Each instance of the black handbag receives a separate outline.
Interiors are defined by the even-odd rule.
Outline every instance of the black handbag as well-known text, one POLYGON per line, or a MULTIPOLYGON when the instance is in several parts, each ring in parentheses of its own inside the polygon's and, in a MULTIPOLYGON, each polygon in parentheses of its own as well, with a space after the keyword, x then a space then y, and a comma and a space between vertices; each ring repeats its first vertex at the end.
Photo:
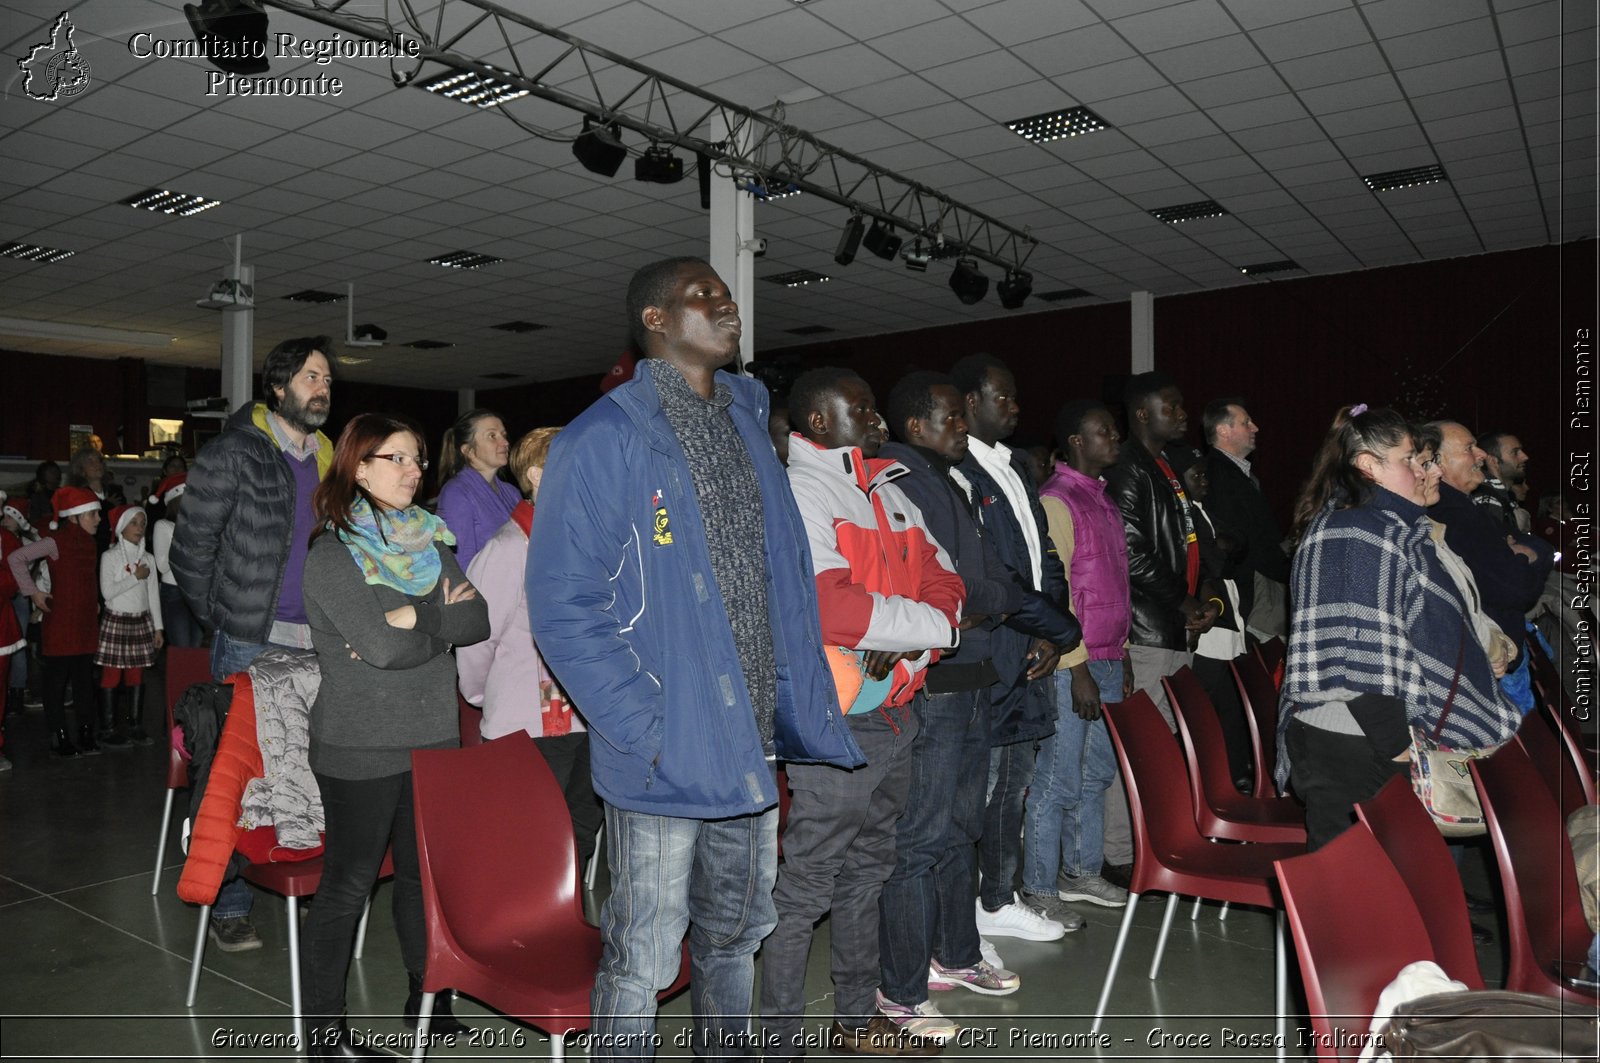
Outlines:
POLYGON ((1379 1034, 1379 1042, 1395 1060, 1448 1059, 1465 1063, 1528 1059, 1593 1063, 1600 1054, 1596 1036, 1600 1028, 1600 1014, 1596 1008, 1537 994, 1487 990, 1437 994, 1400 1004, 1379 1034))

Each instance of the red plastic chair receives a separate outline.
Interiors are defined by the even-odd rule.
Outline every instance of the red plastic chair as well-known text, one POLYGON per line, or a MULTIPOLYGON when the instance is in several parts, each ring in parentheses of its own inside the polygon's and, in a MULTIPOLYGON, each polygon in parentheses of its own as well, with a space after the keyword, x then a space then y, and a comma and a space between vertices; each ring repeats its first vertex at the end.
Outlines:
POLYGON ((1496 855, 1506 904, 1509 962, 1505 989, 1554 996, 1593 1008, 1600 1000, 1600 995, 1568 987, 1555 970, 1560 963, 1581 965, 1593 938, 1583 913, 1572 853, 1563 816, 1522 746, 1511 742, 1487 759, 1469 761, 1496 855))
POLYGON ((1448 975, 1474 989, 1485 988, 1472 935, 1470 918, 1459 873, 1442 836, 1413 791, 1408 776, 1398 776, 1385 785, 1375 797, 1356 805, 1356 815, 1377 840, 1405 884, 1427 930, 1435 959, 1448 975))
POLYGON ((1261 797, 1242 795, 1233 785, 1222 731, 1214 706, 1194 671, 1187 666, 1162 680, 1182 738, 1197 827, 1207 837, 1246 842, 1306 842, 1305 809, 1298 801, 1287 797, 1261 797))
MULTIPOLYGON (((1136 858, 1126 907, 1090 1032, 1099 1030, 1141 895, 1154 890, 1171 894, 1148 977, 1156 978, 1179 894, 1278 909, 1272 861, 1302 854, 1305 846, 1279 843, 1235 845, 1213 843, 1200 835, 1184 781, 1185 771, 1176 740, 1146 692, 1137 691, 1126 701, 1104 707, 1130 805, 1136 858)), ((1287 979, 1282 917, 1280 910, 1278 927, 1276 997, 1280 1058, 1286 1045, 1287 979)))
POLYGON ((1275 794, 1273 778, 1277 748, 1278 692, 1270 673, 1255 654, 1246 654, 1232 659, 1230 665, 1245 713, 1247 727, 1251 736, 1256 769, 1255 795, 1260 798, 1275 794))
POLYGON ((1559 805, 1563 820, 1582 805, 1595 803, 1594 781, 1592 776, 1580 769, 1569 749, 1567 739, 1552 716, 1542 708, 1536 708, 1524 717, 1516 736, 1559 805))
MULTIPOLYGON (((435 994, 449 986, 550 1033, 553 1058, 561 1058, 565 1034, 591 1026, 590 997, 601 953, 600 931, 585 921, 576 885, 576 848, 562 792, 527 733, 520 731, 462 750, 417 751, 412 754, 415 813, 429 951, 414 1060, 423 1060, 435 994)), ((680 990, 688 980, 686 959, 677 979, 661 996, 680 990)))
POLYGON ((1358 1059, 1381 992, 1408 963, 1434 959, 1427 931, 1409 891, 1377 840, 1365 827, 1356 824, 1313 853, 1276 862, 1276 872, 1300 964, 1319 1060, 1358 1059))
POLYGON ((1596 749, 1584 743, 1573 729, 1571 721, 1579 717, 1568 695, 1557 668, 1537 640, 1531 638, 1524 643, 1529 654, 1532 683, 1535 690, 1556 728, 1561 732, 1577 771, 1587 781, 1588 803, 1595 803, 1595 776, 1600 770, 1596 749))
POLYGON ((1270 678, 1275 691, 1281 686, 1286 659, 1286 643, 1280 636, 1256 644, 1252 647, 1254 656, 1270 678))
POLYGON ((156 849, 151 891, 152 897, 158 893, 176 793, 190 788, 188 763, 170 743, 174 722, 173 710, 182 695, 191 685, 211 681, 209 650, 204 648, 168 646, 163 663, 166 728, 159 740, 167 742, 168 758, 166 777, 166 797, 156 849))

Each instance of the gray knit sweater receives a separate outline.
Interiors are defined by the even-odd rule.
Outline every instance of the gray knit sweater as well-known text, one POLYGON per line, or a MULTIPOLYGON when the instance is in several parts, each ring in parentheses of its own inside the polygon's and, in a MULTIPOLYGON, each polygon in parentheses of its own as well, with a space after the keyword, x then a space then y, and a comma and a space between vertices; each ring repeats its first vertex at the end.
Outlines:
POLYGON ((417 599, 385 586, 368 585, 347 547, 331 531, 318 537, 307 554, 304 583, 305 606, 322 679, 310 717, 310 765, 314 771, 341 779, 371 779, 410 771, 411 750, 455 747, 459 742, 455 662, 449 646, 479 642, 490 634, 487 607, 482 597, 444 606, 444 580, 455 586, 467 581, 450 550, 441 550, 441 579, 430 594, 417 599), (388 625, 385 612, 406 604, 418 606, 418 629, 404 630, 388 625))

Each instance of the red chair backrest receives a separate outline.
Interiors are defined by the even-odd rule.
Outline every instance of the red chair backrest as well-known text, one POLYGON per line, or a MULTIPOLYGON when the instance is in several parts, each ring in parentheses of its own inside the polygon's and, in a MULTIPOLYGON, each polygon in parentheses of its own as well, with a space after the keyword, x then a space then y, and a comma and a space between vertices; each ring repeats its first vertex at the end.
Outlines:
POLYGON ((1262 642, 1256 643, 1254 647, 1254 655, 1271 680, 1275 689, 1281 685, 1286 656, 1286 646, 1283 638, 1276 637, 1262 642))
POLYGON ((1566 740, 1551 715, 1537 707, 1525 715, 1517 734, 1517 738, 1560 808, 1563 819, 1584 804, 1593 803, 1593 781, 1586 790, 1583 778, 1568 751, 1566 740))
POLYGON ((187 763, 176 750, 170 748, 170 736, 174 723, 173 711, 181 696, 191 685, 211 681, 210 652, 207 648, 167 646, 164 652, 164 684, 166 727, 165 736, 169 743, 167 787, 171 789, 183 789, 189 785, 187 763))
POLYGON ((1182 738, 1190 783, 1191 795, 1197 810, 1204 806, 1217 810, 1224 809, 1230 800, 1237 800, 1237 792, 1233 788, 1224 740, 1214 706, 1198 677, 1189 666, 1183 666, 1177 673, 1162 679, 1182 738))
POLYGON ((472 962, 468 958, 499 955, 514 947, 534 947, 551 956, 551 979, 555 983, 568 975, 556 958, 586 953, 573 830, 563 793, 530 736, 519 730, 490 742, 458 750, 415 751, 412 755, 417 838, 432 967, 436 951, 446 963, 472 962))
POLYGON ((1583 958, 1593 937, 1584 918, 1571 848, 1564 820, 1555 801, 1523 747, 1513 741, 1489 758, 1470 762, 1499 866, 1506 904, 1510 962, 1506 988, 1525 989, 1551 977, 1550 966, 1558 960, 1583 958))
POLYGON ((1258 745, 1255 750, 1258 776, 1258 794, 1270 793, 1276 752, 1279 692, 1269 672, 1256 655, 1246 654, 1233 659, 1230 664, 1245 712, 1252 739, 1258 745))
POLYGON ((1274 862, 1300 964, 1313 1027, 1319 1035, 1318 1059, 1358 1058, 1380 993, 1408 963, 1434 958, 1427 931, 1407 887, 1373 835, 1364 827, 1356 824, 1313 853, 1274 862))
POLYGON ((1186 785, 1187 773, 1177 741, 1147 693, 1140 690, 1121 703, 1104 705, 1104 712, 1117 754, 1130 807, 1136 854, 1136 878, 1142 867, 1141 857, 1145 852, 1180 853, 1204 842, 1195 823, 1194 808, 1186 785))
POLYGON ((1477 990, 1484 987, 1472 934, 1470 919, 1459 874, 1442 835, 1416 796, 1406 775, 1393 778, 1374 797, 1355 806, 1359 819, 1374 836, 1405 883, 1427 930, 1436 960, 1448 975, 1477 990))

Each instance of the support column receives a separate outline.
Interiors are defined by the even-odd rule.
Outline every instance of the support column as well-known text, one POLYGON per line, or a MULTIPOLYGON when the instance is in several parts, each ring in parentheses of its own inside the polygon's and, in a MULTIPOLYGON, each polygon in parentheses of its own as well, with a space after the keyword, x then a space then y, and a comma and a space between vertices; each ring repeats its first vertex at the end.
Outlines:
MULTIPOLYGON (((754 237, 753 215, 754 197, 738 189, 731 175, 719 175, 714 165, 710 184, 711 200, 709 214, 709 263, 725 281, 739 307, 742 323, 738 368, 742 372, 753 358, 755 333, 754 256, 748 245, 754 237)), ((729 135, 719 115, 713 117, 714 134, 729 135)))
POLYGON ((476 388, 467 387, 457 389, 458 401, 458 415, 463 414, 476 406, 476 388))
POLYGON ((1130 374, 1137 374, 1154 370, 1153 296, 1148 291, 1137 291, 1130 294, 1131 331, 1130 374))
MULTIPOLYGON (((241 309, 222 311, 222 393, 227 400, 230 414, 253 400, 253 327, 254 315, 253 306, 241 309)), ((228 270, 229 276, 253 288, 253 266, 239 266, 228 270)))

